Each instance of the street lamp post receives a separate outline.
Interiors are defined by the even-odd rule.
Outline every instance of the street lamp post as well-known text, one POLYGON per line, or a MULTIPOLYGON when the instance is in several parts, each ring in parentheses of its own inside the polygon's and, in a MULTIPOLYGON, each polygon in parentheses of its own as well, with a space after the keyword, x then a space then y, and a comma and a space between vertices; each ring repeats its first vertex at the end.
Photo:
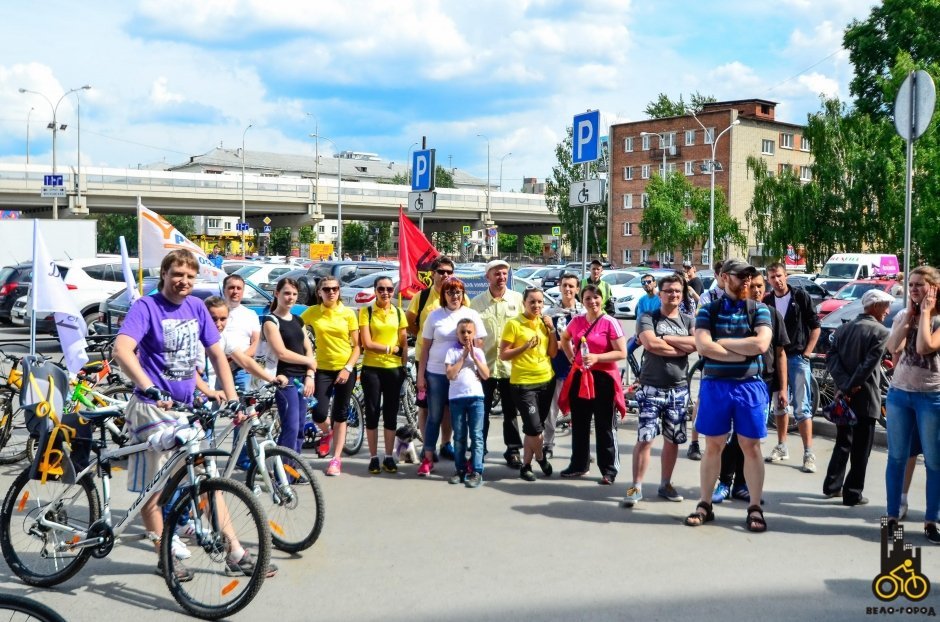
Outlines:
POLYGON ((342 241, 343 233, 342 210, 341 164, 342 159, 339 155, 340 151, 334 141, 326 137, 319 136, 318 134, 311 134, 310 137, 321 138, 332 144, 336 153, 337 167, 337 217, 338 223, 337 232, 337 258, 341 260, 343 256, 342 241))
MULTIPOLYGON (((487 146, 487 174, 486 197, 486 205, 487 219, 492 221, 490 195, 490 142, 487 136, 478 133, 477 136, 486 140, 487 146)), ((492 245, 492 252, 494 256, 498 254, 497 251, 498 247, 497 236, 493 236, 492 245)))
MULTIPOLYGON (((724 134, 740 123, 740 119, 735 119, 730 125, 723 130, 712 140, 711 149, 711 158, 708 164, 708 168, 710 173, 710 201, 709 224, 708 253, 708 257, 709 263, 714 263, 714 219, 715 197, 715 173, 717 169, 716 162, 716 152, 718 141, 724 134)), ((708 130, 693 112, 692 112, 692 116, 701 127, 706 134, 708 130)))
POLYGON ((415 142, 411 144, 408 150, 408 154, 406 157, 406 181, 409 186, 411 182, 410 178, 412 163, 411 164, 412 153, 414 148, 419 146, 419 142, 415 142))
MULTIPOLYGON (((315 131, 313 136, 315 136, 315 157, 316 161, 315 180, 315 193, 314 191, 315 207, 316 213, 320 215, 319 198, 319 146, 318 117, 317 117, 311 113, 305 113, 309 116, 312 116, 315 120, 315 131)), ((319 238, 314 237, 318 242, 319 238)))
POLYGON ((503 160, 513 154, 510 152, 500 157, 500 163, 499 186, 499 191, 502 192, 503 169, 503 160))
MULTIPOLYGON (((76 208, 80 210, 82 207, 81 202, 81 183, 80 179, 81 171, 81 130, 80 95, 76 89, 75 93, 77 104, 77 167, 75 184, 76 192, 76 208)), ((78 90, 87 90, 91 88, 90 85, 85 85, 78 90)))
MULTIPOLYGON (((65 123, 60 127, 57 122, 57 110, 60 103, 70 94, 82 90, 89 90, 91 86, 86 85, 69 90, 64 93, 54 105, 48 97, 42 93, 28 89, 22 87, 18 89, 20 93, 26 93, 38 95, 47 101, 50 106, 53 118, 49 128, 53 131, 52 152, 52 157, 53 175, 57 174, 57 132, 66 128, 65 123)), ((53 196, 53 219, 58 219, 58 197, 53 196)))
POLYGON ((31 115, 35 108, 31 107, 28 112, 26 130, 26 164, 29 165, 29 157, 30 159, 29 151, 30 129, 30 121, 31 115))
POLYGON ((246 244, 246 230, 245 226, 246 222, 245 183, 245 139, 247 131, 253 127, 252 122, 243 130, 243 136, 241 154, 241 222, 240 226, 241 230, 241 249, 243 257, 247 259, 246 244))

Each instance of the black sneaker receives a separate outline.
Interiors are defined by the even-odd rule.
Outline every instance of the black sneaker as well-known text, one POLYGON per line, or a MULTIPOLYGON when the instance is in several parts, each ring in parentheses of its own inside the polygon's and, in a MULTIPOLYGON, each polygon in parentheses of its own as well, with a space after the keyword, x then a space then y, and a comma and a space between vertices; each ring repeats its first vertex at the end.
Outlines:
POLYGON ((386 473, 397 473, 398 469, 395 460, 390 455, 384 459, 382 463, 382 467, 386 473))
POLYGON ((449 478, 448 483, 454 485, 464 483, 465 475, 463 472, 456 472, 449 478))
MULTIPOLYGON (((194 577, 194 572, 178 560, 175 560, 173 566, 173 570, 176 580, 181 583, 191 581, 194 577)), ((162 559, 157 562, 156 574, 164 577, 164 568, 162 559)))
POLYGON ((533 482, 537 480, 535 475, 530 464, 525 464, 520 469, 520 477, 524 480, 529 482, 533 482))
POLYGON ((508 467, 514 469, 518 469, 522 467, 522 462, 520 457, 518 453, 510 451, 504 452, 504 457, 506 461, 508 467))
MULTIPOLYGON (((235 562, 230 559, 226 559, 226 576, 251 576, 255 569, 255 557, 246 549, 240 561, 235 562)), ((278 569, 275 564, 269 563, 267 567, 266 576, 268 578, 272 577, 277 573, 278 569)))
POLYGON ((543 455, 546 460, 549 460, 553 458, 553 452, 552 448, 544 448, 543 451, 543 455))
POLYGON ((543 460, 537 460, 538 465, 539 465, 542 472, 546 477, 550 477, 553 473, 553 469, 551 464, 548 459, 548 457, 543 455, 543 460))
POLYGON ((381 473, 381 468, 379 459, 377 456, 373 456, 370 461, 368 468, 369 474, 377 474, 381 473))
POLYGON ((924 532, 927 539, 929 543, 940 545, 940 532, 936 523, 927 523, 924 528, 924 532))
POLYGON ((560 476, 563 478, 576 478, 581 477, 587 474, 589 472, 586 470, 581 470, 573 468, 569 466, 560 472, 560 476))
POLYGON ((687 458, 694 461, 702 461, 702 455, 700 447, 698 441, 692 441, 689 445, 687 452, 687 458))

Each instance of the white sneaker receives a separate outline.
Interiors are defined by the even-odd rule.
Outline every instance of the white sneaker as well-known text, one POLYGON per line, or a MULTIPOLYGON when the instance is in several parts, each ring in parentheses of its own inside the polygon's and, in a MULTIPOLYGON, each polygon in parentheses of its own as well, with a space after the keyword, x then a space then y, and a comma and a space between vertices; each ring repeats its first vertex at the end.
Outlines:
POLYGON ((179 536, 174 534, 171 543, 171 552, 176 559, 183 560, 190 558, 191 554, 186 545, 180 540, 179 536))
POLYGON ((783 443, 778 443, 772 450, 769 456, 765 460, 766 462, 775 463, 790 459, 787 446, 783 443))
POLYGON ((816 470, 815 455, 810 451, 805 451, 803 458, 803 465, 801 470, 806 473, 815 473, 817 469, 816 470))
POLYGON ((195 529, 195 524, 193 520, 189 520, 184 524, 177 526, 176 531, 176 536, 174 537, 190 538, 194 536, 196 532, 195 529))

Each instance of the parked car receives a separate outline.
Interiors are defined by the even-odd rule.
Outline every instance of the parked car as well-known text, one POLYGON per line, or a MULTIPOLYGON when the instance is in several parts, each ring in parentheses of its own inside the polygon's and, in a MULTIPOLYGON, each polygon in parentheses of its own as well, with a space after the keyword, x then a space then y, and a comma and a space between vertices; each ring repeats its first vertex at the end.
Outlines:
MULTIPOLYGON (((341 287, 341 300, 345 306, 355 309, 372 304, 375 300, 374 281, 380 277, 387 277, 391 279, 394 285, 397 285, 399 278, 399 271, 396 269, 392 271, 376 272, 363 276, 341 287)), ((393 299, 393 304, 397 302, 393 299)))
MULTIPOLYGON (((810 295, 814 308, 824 301, 832 297, 830 292, 816 283, 809 277, 805 275, 787 275, 787 284, 792 287, 799 287, 805 290, 810 295)), ((768 291, 772 291, 768 282, 766 289, 768 291)))
POLYGON ((848 283, 838 290, 835 295, 821 302, 816 308, 818 316, 822 318, 852 301, 860 299, 864 293, 872 289, 879 289, 895 296, 903 294, 903 286, 894 279, 872 279, 868 280, 859 280, 848 283))
POLYGON ((565 274, 573 274, 578 277, 580 282, 581 276, 580 264, 575 268, 561 267, 555 268, 551 268, 542 275, 541 286, 543 290, 548 290, 557 287, 561 276, 565 274))
MULTIPOLYGON (((613 270, 602 273, 601 280, 607 283, 611 289, 611 296, 615 300, 619 297, 625 295, 627 284, 631 282, 642 273, 635 270, 613 270)), ((546 295, 550 296, 556 300, 560 297, 560 288, 556 286, 545 290, 546 295)))
POLYGON ((636 312, 636 308, 639 298, 646 294, 641 283, 642 278, 650 276, 657 280, 664 276, 675 274, 675 270, 667 269, 657 269, 644 272, 640 274, 636 277, 621 290, 621 295, 615 298, 614 303, 615 311, 615 315, 631 318, 635 317, 636 312))
POLYGON ((255 263, 241 267, 234 274, 242 277, 245 281, 249 281, 257 285, 266 291, 273 292, 275 287, 276 281, 283 276, 297 267, 283 263, 259 263, 255 263))
MULTIPOLYGON (((830 313, 820 320, 821 330, 814 352, 818 354, 826 354, 832 346, 832 335, 839 326, 856 318, 863 310, 860 299, 850 302, 830 313)), ((898 312, 904 308, 904 301, 902 297, 897 297, 891 304, 887 315, 883 323, 886 327, 891 328, 894 319, 898 312)))
POLYGON ((258 265, 259 261, 247 260, 223 260, 222 269, 227 275, 233 273, 246 266, 258 265))
POLYGON ((11 311, 16 301, 27 293, 28 287, 32 279, 32 262, 27 262, 0 268, 0 323, 5 324, 11 323, 11 311))
POLYGON ((298 303, 308 305, 317 304, 317 283, 325 276, 332 276, 338 279, 343 287, 361 277, 377 273, 398 269, 397 264, 389 262, 367 261, 325 261, 312 264, 305 272, 296 278, 299 285, 298 303))
POLYGON ((542 266, 527 266, 513 270, 514 276, 525 278, 537 287, 541 287, 543 276, 552 270, 552 267, 542 266))

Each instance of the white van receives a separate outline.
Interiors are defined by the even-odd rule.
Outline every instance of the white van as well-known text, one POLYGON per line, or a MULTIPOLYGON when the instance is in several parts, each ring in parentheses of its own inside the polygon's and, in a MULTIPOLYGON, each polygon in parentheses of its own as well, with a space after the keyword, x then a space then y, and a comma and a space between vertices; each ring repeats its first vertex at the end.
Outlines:
POLYGON ((816 278, 816 283, 831 292, 835 292, 845 284, 855 280, 890 277, 895 277, 900 271, 897 255, 889 254, 841 253, 832 255, 816 278))

